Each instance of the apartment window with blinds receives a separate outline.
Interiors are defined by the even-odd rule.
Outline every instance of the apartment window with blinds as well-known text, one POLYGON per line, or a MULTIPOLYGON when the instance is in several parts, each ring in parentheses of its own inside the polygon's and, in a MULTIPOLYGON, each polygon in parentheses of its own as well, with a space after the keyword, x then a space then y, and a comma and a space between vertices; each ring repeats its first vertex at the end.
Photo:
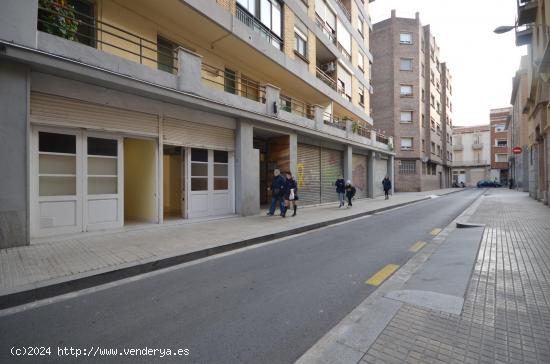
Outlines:
POLYGON ((412 71, 413 69, 413 59, 411 58, 401 58, 400 61, 400 70, 403 71, 412 71))
POLYGON ((413 119, 413 111, 401 111, 400 116, 400 122, 403 123, 412 123, 413 119))
POLYGON ((347 72, 343 70, 343 67, 338 67, 338 77, 339 91, 342 95, 345 98, 349 100, 347 101, 351 101, 351 84, 352 80, 351 75, 347 72))
POLYGON ((411 137, 402 137, 401 140, 401 150, 412 150, 413 148, 413 138, 411 137))
POLYGON ((295 27, 294 32, 295 30, 295 52, 301 57, 307 60, 307 43, 308 45, 307 37, 304 33, 297 28, 295 27))
POLYGON ((412 44, 412 33, 409 33, 404 32, 400 33, 400 44, 404 44, 408 45, 412 44))
POLYGON ((357 65, 360 70, 364 72, 364 55, 360 52, 362 51, 358 51, 357 56, 357 65))
POLYGON ((344 56, 349 59, 350 58, 351 50, 351 36, 349 32, 343 24, 338 20, 337 23, 337 40, 340 47, 339 47, 344 56))
POLYGON ((359 104, 364 107, 364 103, 365 99, 364 95, 365 91, 364 90, 364 86, 360 83, 359 82, 358 88, 359 104))
POLYGON ((282 38, 282 29, 281 4, 276 0, 260 0, 260 19, 262 23, 270 29, 273 33, 282 38))
POLYGON ((400 96, 403 97, 411 97, 413 94, 413 86, 411 85, 400 85, 400 96))
POLYGON ((357 19, 357 30, 362 37, 364 37, 364 20, 360 17, 362 16, 358 16, 357 19))
POLYGON ((416 161, 412 160, 413 161, 405 160, 401 160, 399 167, 399 173, 402 174, 416 174, 416 161))

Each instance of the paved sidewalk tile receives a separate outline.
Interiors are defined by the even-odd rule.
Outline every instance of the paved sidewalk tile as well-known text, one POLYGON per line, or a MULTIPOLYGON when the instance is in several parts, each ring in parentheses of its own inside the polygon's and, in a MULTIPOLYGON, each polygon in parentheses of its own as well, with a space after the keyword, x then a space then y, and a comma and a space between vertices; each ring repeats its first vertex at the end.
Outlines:
POLYGON ((531 199, 525 194, 507 190, 499 189, 489 191, 469 222, 485 223, 486 227, 474 269, 466 295, 462 313, 458 316, 407 304, 403 305, 362 359, 362 363, 550 363, 550 208, 531 199))
POLYGON ((23 290, 55 280, 70 280, 77 275, 88 275, 115 269, 148 261, 180 255, 269 234, 290 230, 295 228, 400 204, 412 202, 423 199, 431 195, 441 195, 457 191, 457 189, 446 189, 434 191, 396 194, 387 201, 382 198, 359 200, 349 209, 338 209, 334 204, 300 209, 296 218, 265 217, 266 215, 246 217, 234 217, 200 222, 188 221, 178 225, 171 224, 126 228, 112 232, 85 233, 59 237, 38 239, 32 242, 30 246, 5 249, 0 249, 0 296, 14 291, 23 290))

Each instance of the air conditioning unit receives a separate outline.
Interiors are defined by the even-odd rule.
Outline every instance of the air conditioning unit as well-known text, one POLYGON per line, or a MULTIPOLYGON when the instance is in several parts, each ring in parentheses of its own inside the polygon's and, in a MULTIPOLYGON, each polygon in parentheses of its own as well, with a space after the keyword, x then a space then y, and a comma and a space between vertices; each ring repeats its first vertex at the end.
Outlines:
POLYGON ((323 64, 321 67, 322 71, 326 73, 331 73, 335 71, 336 67, 334 62, 328 62, 330 63, 323 64))

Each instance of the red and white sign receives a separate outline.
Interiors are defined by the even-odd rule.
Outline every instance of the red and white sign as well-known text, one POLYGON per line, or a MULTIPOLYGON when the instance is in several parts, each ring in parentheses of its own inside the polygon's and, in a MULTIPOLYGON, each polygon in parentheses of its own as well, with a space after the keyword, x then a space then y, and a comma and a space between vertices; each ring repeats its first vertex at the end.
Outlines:
POLYGON ((513 149, 512 147, 512 152, 515 154, 521 154, 522 152, 522 148, 520 147, 514 147, 513 149))

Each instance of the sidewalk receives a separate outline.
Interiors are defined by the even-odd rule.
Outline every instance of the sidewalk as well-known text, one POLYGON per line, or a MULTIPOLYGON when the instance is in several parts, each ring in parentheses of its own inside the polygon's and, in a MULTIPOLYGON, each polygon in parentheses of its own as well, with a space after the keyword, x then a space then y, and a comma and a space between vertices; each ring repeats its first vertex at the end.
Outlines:
POLYGON ((396 193, 388 202, 382 198, 359 200, 349 209, 338 209, 335 204, 299 209, 298 216, 293 218, 267 217, 263 215, 248 217, 232 217, 223 219, 198 222, 185 222, 179 225, 160 225, 128 228, 115 232, 98 232, 35 240, 29 246, 0 250, 0 309, 22 303, 96 285, 200 258, 310 230, 356 217, 430 198, 434 195, 442 195, 459 191, 461 189, 445 189, 415 193, 396 193))
POLYGON ((404 266, 381 286, 366 300, 301 358, 299 362, 390 363, 550 363, 550 210, 545 206, 529 198, 528 194, 502 189, 488 190, 466 221, 485 224, 485 228, 463 229, 447 228, 447 234, 430 244, 422 251, 412 258, 410 267, 404 266), (336 361, 330 358, 335 348, 342 348, 343 355, 336 361), (440 273, 451 270, 459 273, 451 277, 440 273), (477 239, 467 238, 464 234, 476 235, 475 229, 479 232, 477 239), (442 289, 442 281, 454 280, 442 289), (445 263, 444 259, 456 259, 454 264, 445 263), (462 257, 457 259, 456 252, 462 252, 462 257), (420 296, 432 298, 422 300, 420 296))

